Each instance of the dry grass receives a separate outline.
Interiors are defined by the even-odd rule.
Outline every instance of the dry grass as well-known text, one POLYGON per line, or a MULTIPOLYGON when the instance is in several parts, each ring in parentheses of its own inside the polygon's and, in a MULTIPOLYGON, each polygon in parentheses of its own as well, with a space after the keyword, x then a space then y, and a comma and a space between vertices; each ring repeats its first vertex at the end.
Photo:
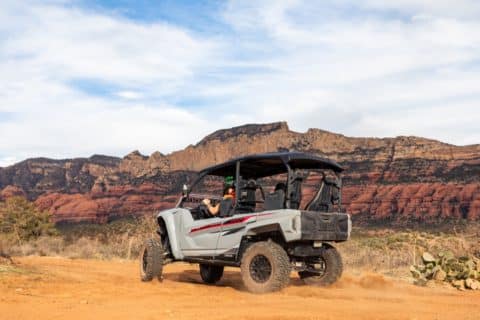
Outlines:
MULTIPOLYGON (((436 253, 447 250, 452 251, 456 256, 480 254, 480 245, 479 241, 480 229, 477 225, 453 225, 434 228, 421 228, 425 231, 370 227, 354 228, 351 240, 336 245, 341 252, 346 269, 355 270, 373 271, 391 275, 407 275, 409 266, 420 262, 421 254, 425 251, 436 253)), ((136 218, 138 219, 121 220, 103 225, 87 224, 60 226, 58 236, 43 237, 19 244, 0 237, 0 252, 7 255, 18 256, 38 255, 43 256, 60 256, 72 258, 101 259, 119 258, 124 259, 136 259, 145 238, 154 236, 156 227, 154 219, 150 218, 136 218)))
POLYGON ((352 239, 337 246, 341 252, 347 268, 365 270, 383 273, 393 275, 406 274, 405 270, 412 264, 418 264, 421 260, 422 253, 426 251, 436 254, 441 251, 451 251, 455 256, 476 255, 478 256, 480 252, 479 232, 478 225, 474 226, 469 226, 468 228, 452 227, 451 232, 445 231, 440 232, 433 229, 427 231, 409 230, 403 230, 383 228, 355 228, 352 233, 352 239))
POLYGON ((0 237, 0 249, 3 248, 3 253, 13 256, 27 256, 31 255, 48 256, 61 256, 71 258, 98 259, 108 259, 115 258, 132 259, 137 257, 143 243, 144 239, 154 236, 155 232, 155 224, 153 219, 141 218, 136 219, 120 220, 105 225, 91 224, 83 224, 59 226, 59 236, 43 236, 36 239, 19 243, 5 237, 0 237))

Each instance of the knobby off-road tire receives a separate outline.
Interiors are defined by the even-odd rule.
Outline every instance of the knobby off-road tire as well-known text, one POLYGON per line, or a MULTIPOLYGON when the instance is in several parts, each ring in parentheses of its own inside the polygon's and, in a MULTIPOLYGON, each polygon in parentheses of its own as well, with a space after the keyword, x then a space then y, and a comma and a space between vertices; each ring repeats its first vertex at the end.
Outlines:
POLYGON ((214 284, 219 281, 222 277, 223 276, 224 268, 223 266, 219 266, 203 264, 200 264, 200 274, 203 281, 208 284, 214 284))
POLYGON ((255 243, 249 246, 244 253, 241 262, 241 274, 243 282, 248 291, 255 293, 264 293, 278 291, 287 286, 289 282, 290 278, 291 267, 289 257, 283 248, 274 242, 268 241, 264 241, 255 243))
POLYGON ((343 270, 343 265, 341 257, 338 251, 333 247, 329 245, 324 244, 321 255, 317 257, 324 265, 324 269, 322 274, 318 275, 318 273, 306 271, 301 271, 298 273, 300 278, 308 285, 321 286, 328 286, 334 283, 341 277, 343 270))
POLYGON ((157 277, 160 281, 162 276, 163 264, 163 248, 160 241, 153 239, 149 239, 145 241, 145 242, 140 255, 140 275, 142 281, 150 281, 157 277))

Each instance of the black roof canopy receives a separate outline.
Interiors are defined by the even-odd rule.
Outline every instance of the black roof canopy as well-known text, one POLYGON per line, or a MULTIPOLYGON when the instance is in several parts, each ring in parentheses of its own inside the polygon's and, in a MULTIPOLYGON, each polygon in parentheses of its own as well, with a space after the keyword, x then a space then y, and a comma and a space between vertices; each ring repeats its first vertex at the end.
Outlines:
POLYGON ((309 169, 332 170, 337 173, 343 171, 342 167, 334 161, 311 154, 296 152, 276 152, 274 153, 255 154, 236 158, 223 163, 206 168, 200 171, 200 175, 234 176, 236 173, 236 163, 240 160, 240 174, 244 179, 259 178, 288 172, 285 164, 289 165, 291 169, 309 169))

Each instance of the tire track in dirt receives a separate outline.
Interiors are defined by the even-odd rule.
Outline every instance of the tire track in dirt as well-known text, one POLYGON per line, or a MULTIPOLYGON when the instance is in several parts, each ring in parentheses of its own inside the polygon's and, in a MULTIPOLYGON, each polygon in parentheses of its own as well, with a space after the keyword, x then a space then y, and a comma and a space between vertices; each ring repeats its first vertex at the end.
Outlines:
POLYGON ((238 269, 227 268, 223 279, 215 287, 201 283, 197 265, 175 264, 166 266, 163 282, 154 281, 146 283, 139 282, 137 263, 130 261, 73 260, 61 258, 40 257, 17 258, 23 272, 7 273, 0 274, 0 320, 36 319, 204 319, 369 319, 480 319, 480 292, 460 292, 450 288, 420 288, 403 281, 372 273, 356 275, 347 272, 338 283, 328 289, 305 286, 292 272, 290 286, 281 292, 261 295, 255 295, 244 291, 238 269))

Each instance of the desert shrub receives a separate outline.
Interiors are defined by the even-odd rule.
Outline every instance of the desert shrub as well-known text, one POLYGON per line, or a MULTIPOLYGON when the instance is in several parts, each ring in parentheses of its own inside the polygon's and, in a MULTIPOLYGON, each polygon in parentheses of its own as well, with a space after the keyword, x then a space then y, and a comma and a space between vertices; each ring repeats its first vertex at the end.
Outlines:
POLYGON ((51 216, 48 212, 39 210, 34 204, 23 197, 12 197, 0 204, 0 232, 10 238, 10 239, 19 243, 25 241, 37 238, 43 235, 46 236, 54 235, 57 233, 53 223, 51 221, 51 216))
POLYGON ((7 241, 2 237, 0 237, 0 257, 6 257, 10 256, 10 253, 8 249, 9 247, 7 241))
POLYGON ((74 258, 99 258, 103 259, 118 258, 132 259, 137 258, 144 241, 146 238, 155 236, 156 224, 155 220, 150 217, 134 217, 119 219, 106 224, 97 224, 91 223, 67 225, 60 226, 59 229, 65 240, 66 246, 64 255, 74 258))
POLYGON ((65 242, 63 238, 58 236, 42 236, 34 241, 35 249, 35 253, 42 256, 54 256, 61 255, 65 249, 65 242))
POLYGON ((466 229, 461 232, 452 231, 448 233, 431 230, 423 231, 405 230, 407 229, 400 230, 384 228, 380 229, 376 228, 354 228, 351 240, 337 245, 342 255, 346 269, 367 269, 371 271, 385 272, 396 274, 405 274, 406 269, 411 265, 421 262, 422 252, 429 251, 435 254, 445 251, 450 251, 456 256, 475 255, 480 245, 478 240, 477 229, 472 227, 471 229, 466 229))
POLYGON ((136 259, 138 256, 144 240, 149 237, 155 237, 156 221, 150 217, 136 217, 134 218, 126 218, 120 219, 104 224, 87 223, 60 225, 56 227, 55 232, 47 232, 37 237, 31 236, 26 240, 18 241, 17 237, 13 236, 10 230, 8 236, 0 232, 0 249, 13 256, 26 256, 30 255, 51 256, 63 256, 71 258, 98 259, 109 259, 113 258, 136 259))
POLYGON ((98 251, 99 251, 99 243, 94 239, 89 238, 85 237, 81 237, 75 241, 65 247, 64 251, 64 255, 70 258, 80 258, 84 259, 99 258, 105 258, 100 255, 98 251))

